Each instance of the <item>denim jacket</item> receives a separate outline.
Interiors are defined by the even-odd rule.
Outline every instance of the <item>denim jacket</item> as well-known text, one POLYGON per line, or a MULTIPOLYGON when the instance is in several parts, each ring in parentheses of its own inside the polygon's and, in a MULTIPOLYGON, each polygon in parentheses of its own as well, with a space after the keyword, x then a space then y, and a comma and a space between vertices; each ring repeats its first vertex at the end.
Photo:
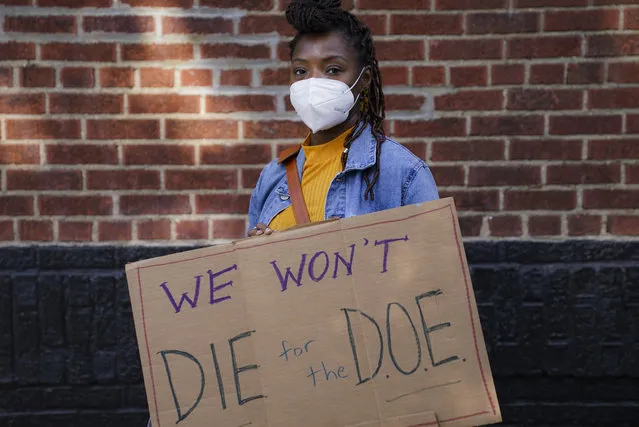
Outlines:
MULTIPOLYGON (((438 191, 431 172, 425 163, 402 145, 388 138, 381 144, 381 155, 379 176, 374 188, 374 200, 365 200, 364 196, 367 186, 364 176, 371 171, 376 161, 376 141, 368 125, 356 140, 351 144, 345 169, 334 177, 330 185, 326 198, 325 219, 350 217, 417 203, 438 199, 438 191)), ((249 216, 249 230, 259 223, 269 224, 273 218, 291 204, 286 176, 285 166, 274 160, 263 169, 250 199, 249 216)), ((298 173, 301 180, 305 159, 304 151, 300 150, 297 156, 298 173)))

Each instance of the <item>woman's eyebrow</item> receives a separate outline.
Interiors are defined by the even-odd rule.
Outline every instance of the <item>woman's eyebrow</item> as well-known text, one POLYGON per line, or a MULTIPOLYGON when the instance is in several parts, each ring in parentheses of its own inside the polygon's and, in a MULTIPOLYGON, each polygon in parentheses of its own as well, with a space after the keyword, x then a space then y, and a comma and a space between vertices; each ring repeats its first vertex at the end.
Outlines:
MULTIPOLYGON (((330 61, 332 60, 339 59, 345 62, 348 62, 346 58, 340 55, 331 55, 320 59, 324 62, 330 61)), ((308 59, 300 58, 301 57, 297 57, 292 59, 292 62, 308 62, 308 59)))

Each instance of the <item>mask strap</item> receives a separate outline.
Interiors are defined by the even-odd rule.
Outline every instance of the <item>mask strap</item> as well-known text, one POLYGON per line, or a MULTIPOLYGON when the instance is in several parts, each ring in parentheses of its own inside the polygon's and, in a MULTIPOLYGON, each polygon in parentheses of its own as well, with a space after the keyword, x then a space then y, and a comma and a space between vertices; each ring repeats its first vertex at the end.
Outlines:
POLYGON ((365 66, 361 71, 358 77, 354 83, 349 87, 349 90, 353 90, 351 89, 358 83, 360 79, 363 74, 364 70, 366 70, 367 66, 365 66))

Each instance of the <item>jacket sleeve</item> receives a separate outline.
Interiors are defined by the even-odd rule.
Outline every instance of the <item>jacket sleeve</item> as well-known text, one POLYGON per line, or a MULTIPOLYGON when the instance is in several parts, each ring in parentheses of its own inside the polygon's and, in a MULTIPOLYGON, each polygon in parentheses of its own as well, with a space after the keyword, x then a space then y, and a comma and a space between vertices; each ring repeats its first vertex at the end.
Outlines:
POLYGON ((251 195, 250 200, 248 215, 249 219, 249 223, 248 227, 247 232, 256 226, 258 222, 266 197, 264 193, 263 188, 264 172, 268 166, 260 173, 256 186, 251 195))
POLYGON ((420 161, 420 164, 412 175, 412 178, 409 178, 404 193, 402 205, 410 205, 439 199, 439 193, 435 181, 431 172, 427 165, 420 161))

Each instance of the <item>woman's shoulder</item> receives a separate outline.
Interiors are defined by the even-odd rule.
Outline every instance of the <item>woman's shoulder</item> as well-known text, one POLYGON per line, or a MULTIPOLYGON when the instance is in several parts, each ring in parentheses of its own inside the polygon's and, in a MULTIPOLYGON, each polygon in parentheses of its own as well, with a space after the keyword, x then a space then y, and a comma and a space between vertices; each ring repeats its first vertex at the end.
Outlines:
POLYGON ((418 167, 427 167, 425 161, 419 157, 408 148, 400 143, 388 137, 384 141, 381 145, 380 154, 381 165, 388 164, 403 167, 413 168, 418 167))

